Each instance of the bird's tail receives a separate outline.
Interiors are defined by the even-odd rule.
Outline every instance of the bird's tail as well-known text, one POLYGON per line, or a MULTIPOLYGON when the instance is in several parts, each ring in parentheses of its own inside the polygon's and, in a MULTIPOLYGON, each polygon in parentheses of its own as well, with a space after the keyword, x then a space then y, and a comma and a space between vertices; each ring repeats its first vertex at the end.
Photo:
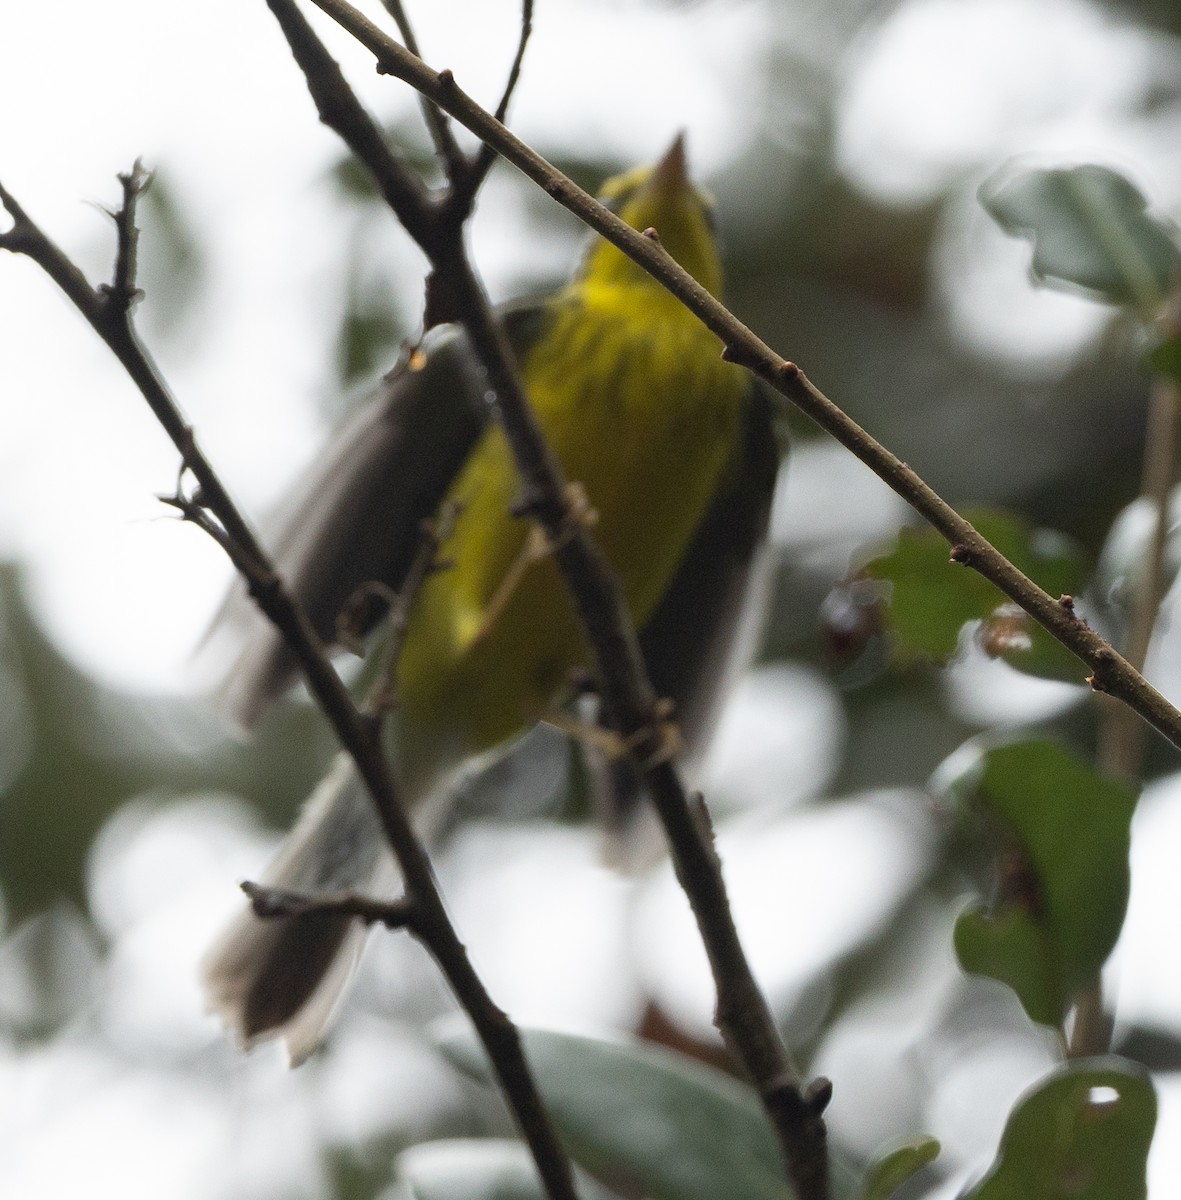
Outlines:
MULTIPOLYGON (((322 912, 263 919, 247 908, 233 920, 207 954, 201 969, 208 1002, 245 1046, 270 1037, 282 1037, 293 1066, 313 1052, 355 966, 364 942, 365 930, 355 919, 322 912)), ((379 896, 390 895, 398 877, 372 802, 349 756, 339 753, 330 770, 309 798, 297 823, 262 877, 265 886, 309 893, 356 891, 379 896)))

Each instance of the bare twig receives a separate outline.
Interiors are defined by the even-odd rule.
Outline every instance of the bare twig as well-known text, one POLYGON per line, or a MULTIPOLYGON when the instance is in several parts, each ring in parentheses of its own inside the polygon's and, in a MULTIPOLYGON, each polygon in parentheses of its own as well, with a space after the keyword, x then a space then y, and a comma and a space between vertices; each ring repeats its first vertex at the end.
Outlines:
MULTIPOLYGON (((0 235, 0 248, 29 256, 53 278, 122 363, 180 452, 183 462, 200 486, 200 502, 187 499, 179 493, 168 501, 213 534, 222 545, 232 544, 234 560, 261 610, 279 628, 306 675, 309 686, 373 796, 386 837, 397 858, 415 911, 414 931, 438 963, 488 1051, 550 1196, 557 1200, 576 1200, 570 1168, 543 1107, 524 1056, 518 1031, 488 995, 448 917, 427 856, 398 797, 396 786, 374 723, 358 712, 302 608, 295 603, 198 445, 157 370, 138 341, 130 319, 129 297, 135 282, 127 276, 110 287, 92 289, 80 270, 49 240, 1 185, 0 201, 14 221, 13 227, 0 235)), ((134 226, 134 205, 146 179, 133 188, 123 176, 124 206, 115 219, 120 241, 118 259, 126 276, 135 262, 131 248, 122 243, 134 226)))
POLYGON ((244 881, 240 886, 250 901, 254 914, 264 919, 290 918, 321 914, 356 918, 367 925, 379 924, 389 929, 413 929, 417 911, 410 897, 402 897, 392 901, 385 901, 353 892, 311 894, 244 881))
POLYGON ((860 459, 948 540, 955 560, 985 576, 1088 667, 1091 686, 1124 702, 1174 745, 1181 749, 1181 713, 1144 679, 1140 672, 1065 606, 1034 583, 1001 554, 915 472, 871 436, 813 385, 797 365, 774 352, 703 288, 652 240, 628 226, 515 136, 460 88, 449 71, 436 72, 383 34, 345 0, 313 0, 359 40, 376 58, 379 70, 396 77, 425 94, 596 232, 618 247, 674 295, 724 342, 727 357, 756 373, 860 459))
POLYGON ((438 549, 449 537, 459 513, 459 506, 453 502, 444 505, 436 518, 423 522, 419 547, 386 619, 386 644, 382 653, 383 663, 366 703, 366 711, 379 716, 388 711, 396 701, 395 674, 401 655, 414 603, 428 577, 440 569, 447 569, 448 564, 438 562, 438 549))
MULTIPOLYGON (((1181 389, 1172 379, 1158 378, 1154 385, 1146 431, 1141 494, 1154 505, 1153 524, 1146 555, 1132 594, 1125 655, 1135 669, 1143 671, 1164 591, 1165 559, 1171 520, 1171 495, 1177 472, 1177 445, 1181 415, 1181 389)), ((1130 708, 1105 696, 1100 710, 1097 761, 1103 774, 1136 785, 1140 784, 1145 746, 1144 724, 1130 708)), ((1069 1058, 1090 1057, 1108 1052, 1115 1021, 1105 1002, 1102 975, 1098 972, 1076 999, 1067 1047, 1069 1058)))
MULTIPOLYGON (((500 100, 495 110, 495 119, 503 124, 506 118, 510 102, 519 80, 525 53, 532 31, 534 0, 522 0, 519 39, 513 62, 500 100)), ((469 183, 475 193, 495 161, 497 153, 489 143, 482 141, 474 162, 469 183)))
MULTIPOLYGON (((468 175, 471 164, 456 140, 446 114, 428 98, 418 93, 423 116, 439 159, 449 181, 468 175)), ((416 56, 421 57, 415 33, 401 0, 382 0, 383 6, 394 22, 407 49, 416 56)))
MULTIPOLYGON (((1130 664, 1142 672, 1163 594, 1164 563, 1171 519, 1170 498, 1177 471, 1177 443, 1181 418, 1181 390, 1175 382, 1164 378, 1155 380, 1148 416, 1141 495, 1153 504, 1153 525, 1146 556, 1131 597, 1131 610, 1124 653, 1130 664)), ((1138 780, 1143 754, 1143 726, 1125 706, 1111 707, 1105 712, 1100 731, 1100 762, 1107 773, 1125 780, 1138 780)))

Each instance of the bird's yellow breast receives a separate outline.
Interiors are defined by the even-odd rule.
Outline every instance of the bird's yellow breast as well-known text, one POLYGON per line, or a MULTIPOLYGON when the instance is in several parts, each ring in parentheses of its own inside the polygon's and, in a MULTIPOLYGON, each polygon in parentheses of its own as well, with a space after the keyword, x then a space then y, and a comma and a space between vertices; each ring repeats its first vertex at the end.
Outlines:
MULTIPOLYGON (((593 535, 618 573, 635 623, 641 627, 668 587, 736 444, 748 383, 740 369, 721 361, 719 341, 659 288, 591 286, 585 282, 552 301, 547 326, 521 363, 524 386, 547 439, 569 479, 582 487, 593 516, 593 535)), ((428 774, 444 763, 484 751, 530 726, 553 705, 573 669, 586 663, 586 646, 552 557, 529 557, 529 523, 510 515, 519 482, 505 438, 494 424, 481 439, 447 494, 460 508, 453 532, 440 552, 448 565, 428 580, 415 604, 400 661, 398 683, 402 754, 411 770, 428 774)))

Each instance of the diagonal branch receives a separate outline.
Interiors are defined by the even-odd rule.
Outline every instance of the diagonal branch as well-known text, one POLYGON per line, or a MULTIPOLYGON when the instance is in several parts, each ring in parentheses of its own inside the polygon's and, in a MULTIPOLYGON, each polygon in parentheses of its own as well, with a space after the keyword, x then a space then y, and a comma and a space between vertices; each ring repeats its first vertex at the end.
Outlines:
POLYGON ((860 459, 949 541, 952 560, 980 572, 1087 666, 1090 686, 1122 701, 1175 746, 1181 749, 1181 713, 1129 662, 1063 604, 1026 577, 914 471, 855 422, 813 384, 799 366, 777 354, 678 265, 657 242, 632 229, 503 126, 459 87, 450 71, 436 72, 385 35, 345 0, 313 0, 375 55, 379 71, 395 76, 426 95, 596 232, 618 247, 674 295, 724 342, 726 357, 749 368, 860 459))
MULTIPOLYGON (((503 93, 495 111, 495 119, 503 124, 506 118, 509 105, 518 83, 527 46, 532 33, 534 0, 522 0, 519 37, 516 51, 503 93)), ((491 168, 497 156, 496 151, 488 142, 481 142, 470 176, 470 185, 474 194, 491 168)))
MULTIPOLYGON (((419 97, 423 116, 439 159, 443 165, 448 178, 453 180, 468 173, 470 165, 467 157, 457 142, 447 117, 434 103, 420 93, 419 97)), ((421 57, 415 33, 401 0, 382 0, 383 6, 394 22, 408 51, 417 57, 421 57)))
POLYGON ((408 818, 378 736, 378 723, 358 712, 302 608, 294 601, 200 448, 154 364, 140 344, 131 321, 131 302, 135 295, 133 237, 135 203, 149 179, 140 169, 121 177, 125 201, 115 217, 119 239, 115 284, 93 289, 77 266, 41 231, 9 192, 0 185, 0 202, 13 219, 13 227, 0 235, 0 248, 31 257, 56 282, 118 358, 173 441, 199 487, 199 502, 179 494, 168 501, 213 535, 230 553, 260 608, 279 629, 301 665, 310 688, 372 794, 386 838, 397 857, 413 909, 413 930, 435 959, 482 1039, 552 1200, 576 1200, 570 1167, 542 1105, 525 1058, 517 1029, 491 999, 449 919, 427 855, 408 818))

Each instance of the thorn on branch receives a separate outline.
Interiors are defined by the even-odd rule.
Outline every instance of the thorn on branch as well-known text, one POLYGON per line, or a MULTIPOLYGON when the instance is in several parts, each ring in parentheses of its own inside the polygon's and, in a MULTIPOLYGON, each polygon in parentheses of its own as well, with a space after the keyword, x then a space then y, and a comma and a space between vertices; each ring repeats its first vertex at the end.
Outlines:
POLYGON ((807 1086, 804 1095, 804 1101, 815 1117, 821 1116, 831 1101, 833 1093, 833 1085, 830 1079, 823 1076, 819 1076, 807 1086))
POLYGON ((779 1076, 767 1082, 761 1092, 769 1109, 777 1113, 795 1127, 804 1122, 819 1122, 832 1097, 833 1088, 830 1080, 822 1076, 816 1078, 802 1090, 793 1077, 779 1076))

